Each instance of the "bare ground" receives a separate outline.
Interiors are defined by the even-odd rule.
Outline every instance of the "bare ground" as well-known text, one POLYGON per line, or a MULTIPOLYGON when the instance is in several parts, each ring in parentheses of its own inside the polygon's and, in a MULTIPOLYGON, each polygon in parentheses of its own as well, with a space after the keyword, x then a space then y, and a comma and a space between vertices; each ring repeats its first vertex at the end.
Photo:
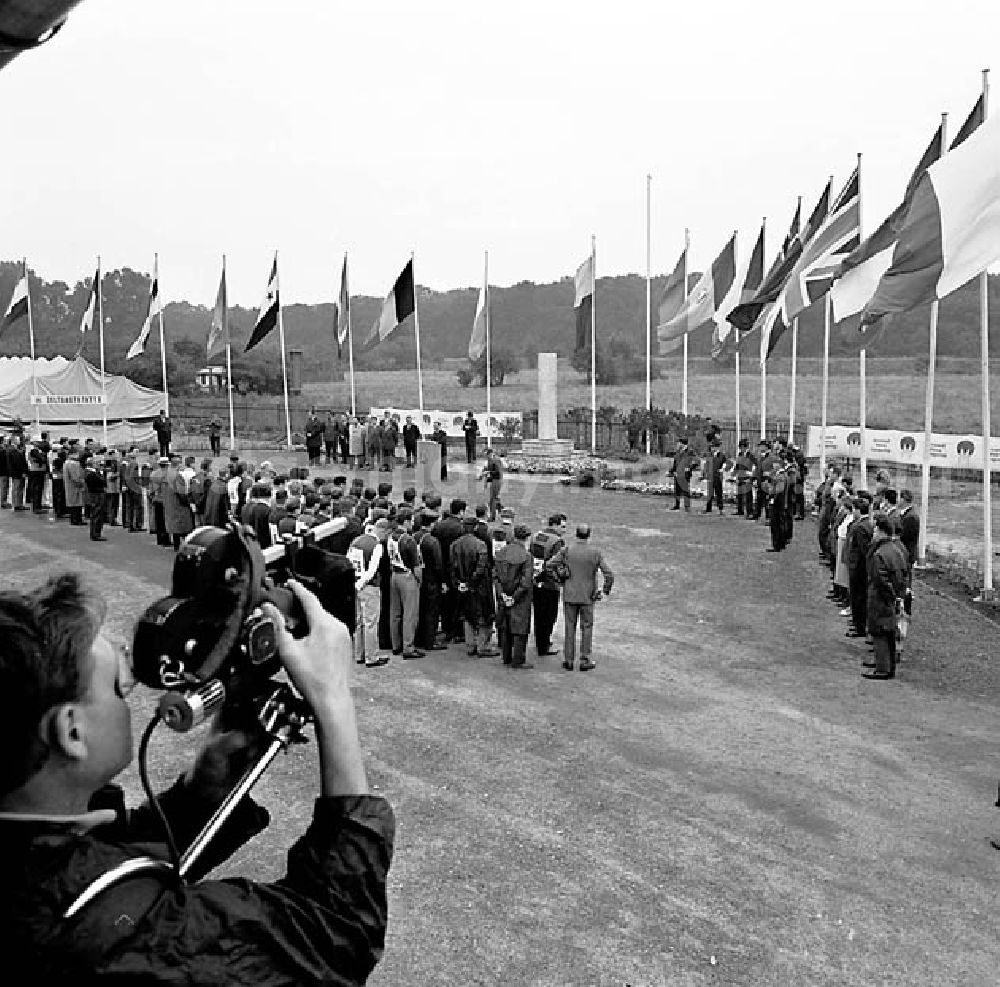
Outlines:
MULTIPOLYGON (((829 579, 816 560, 814 525, 801 521, 789 552, 765 555, 766 529, 739 518, 668 513, 664 499, 511 481, 507 498, 529 522, 560 506, 575 520, 588 519, 618 576, 616 591, 598 610, 595 673, 564 672, 559 657, 538 659, 536 670, 520 674, 452 650, 357 675, 356 694, 371 783, 392 801, 398 817, 387 948, 370 984, 656 985, 661 984, 995 985, 1000 952, 994 927, 1000 855, 988 843, 1000 828, 994 801, 1000 766, 995 710, 998 627, 940 587, 917 583, 912 633, 898 681, 880 684, 860 678, 864 646, 844 638, 845 622, 824 598, 829 579)), ((0 519, 5 584, 32 582, 44 572, 72 563, 100 578, 111 599, 110 633, 125 636, 130 618, 166 586, 172 554, 112 528, 110 543, 94 545, 64 528, 5 513, 0 519)), ((315 751, 305 747, 279 759, 256 789, 275 819, 270 828, 225 869, 270 880, 282 873, 286 848, 306 823, 316 789, 315 751)), ((183 766, 191 740, 170 735, 153 740, 154 778, 165 783, 183 766)), ((137 698, 137 729, 150 712, 154 696, 137 698)))

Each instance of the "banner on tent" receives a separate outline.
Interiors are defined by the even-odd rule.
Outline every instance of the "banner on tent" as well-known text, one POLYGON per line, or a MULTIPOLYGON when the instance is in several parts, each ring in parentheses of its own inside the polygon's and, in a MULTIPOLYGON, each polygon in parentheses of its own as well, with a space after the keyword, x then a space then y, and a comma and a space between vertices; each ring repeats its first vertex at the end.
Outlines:
MULTIPOLYGON (((865 428, 866 458, 886 462, 920 467, 923 459, 924 431, 881 430, 865 428)), ((982 468, 982 436, 931 433, 929 459, 931 466, 954 469, 977 470, 982 468)), ((826 426, 826 456, 861 459, 861 435, 859 427, 845 426, 826 426)), ((820 426, 810 425, 808 432, 806 455, 812 458, 820 457, 822 430, 820 426)), ((992 437, 990 441, 991 473, 1000 472, 1000 437, 992 437)))
MULTIPOLYGON (((436 422, 441 422, 443 429, 450 439, 464 436, 462 424, 466 416, 464 412, 460 412, 425 409, 422 415, 419 409, 402 409, 390 407, 376 407, 372 406, 369 415, 380 418, 387 413, 391 416, 398 416, 400 423, 405 422, 406 417, 410 416, 420 429, 423 436, 428 438, 436 422)), ((487 417, 486 412, 473 414, 478 424, 480 437, 484 437, 488 434, 495 437, 500 435, 501 422, 512 420, 517 423, 517 434, 522 434, 522 413, 505 411, 492 413, 487 417)))
POLYGON ((106 394, 32 394, 30 398, 30 404, 34 406, 39 405, 86 405, 90 406, 107 404, 106 394))

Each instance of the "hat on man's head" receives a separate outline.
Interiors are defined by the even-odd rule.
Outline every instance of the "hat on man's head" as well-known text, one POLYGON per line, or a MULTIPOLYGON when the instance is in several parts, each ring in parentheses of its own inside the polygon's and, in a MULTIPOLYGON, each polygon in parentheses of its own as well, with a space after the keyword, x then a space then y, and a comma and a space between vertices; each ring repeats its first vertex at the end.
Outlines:
POLYGON ((531 531, 529 527, 523 524, 518 524, 514 526, 514 537, 518 540, 523 540, 529 538, 531 535, 531 531))

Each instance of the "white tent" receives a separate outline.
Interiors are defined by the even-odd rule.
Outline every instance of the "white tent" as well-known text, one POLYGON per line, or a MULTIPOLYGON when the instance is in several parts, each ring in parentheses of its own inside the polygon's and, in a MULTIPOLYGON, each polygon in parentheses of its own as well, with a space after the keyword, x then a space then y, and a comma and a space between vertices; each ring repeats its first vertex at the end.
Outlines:
POLYGON ((163 392, 139 386, 125 376, 107 375, 102 389, 101 372, 80 356, 71 361, 59 356, 51 360, 39 359, 35 361, 33 375, 31 358, 0 358, 0 422, 39 422, 40 427, 69 436, 100 439, 103 433, 104 397, 106 392, 109 443, 116 445, 152 442, 155 436, 150 423, 165 405, 163 392))

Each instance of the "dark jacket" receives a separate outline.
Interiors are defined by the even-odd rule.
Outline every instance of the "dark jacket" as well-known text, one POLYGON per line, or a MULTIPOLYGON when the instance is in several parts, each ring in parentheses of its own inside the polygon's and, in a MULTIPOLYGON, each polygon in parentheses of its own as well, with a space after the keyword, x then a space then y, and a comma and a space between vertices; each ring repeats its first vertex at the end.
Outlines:
POLYGON ((847 561, 849 573, 866 574, 867 560, 867 555, 873 536, 873 523, 868 517, 862 517, 850 525, 847 534, 847 561))
POLYGON ((421 431, 417 425, 412 423, 403 427, 402 434, 404 444, 404 448, 415 450, 417 446, 417 442, 421 437, 421 431))
POLYGON ((450 552, 453 544, 463 533, 462 521, 457 516, 449 515, 435 523, 431 530, 432 534, 438 539, 441 549, 443 565, 445 576, 444 582, 450 582, 451 564, 450 552))
POLYGON ((498 614, 501 610, 508 616, 510 633, 517 635, 528 635, 530 628, 532 605, 533 568, 531 556, 521 542, 514 542, 506 545, 497 552, 494 562, 494 581, 498 614), (501 592, 513 598, 513 604, 509 607, 504 605, 501 592))
POLYGON ((228 524, 230 511, 230 504, 227 481, 217 478, 212 480, 205 497, 203 516, 203 524, 223 528, 228 524))
POLYGON ((894 633, 897 621, 895 604, 897 599, 902 598, 906 589, 908 564, 905 550, 899 541, 887 539, 872 544, 867 555, 867 621, 869 633, 880 634, 894 633))
POLYGON ((241 523, 252 528, 259 544, 262 549, 270 547, 272 543, 270 527, 270 520, 271 505, 262 501, 252 501, 242 507, 241 516, 241 523))
MULTIPOLYGON (((80 835, 61 823, 0 820, 0 947, 10 968, 30 972, 27 982, 42 984, 89 984, 107 979, 122 983, 232 985, 363 984, 383 951, 387 913, 386 878, 392 855, 394 823, 391 807, 384 799, 366 796, 317 798, 310 827, 289 851, 286 874, 278 883, 260 884, 243 879, 200 880, 267 824, 267 813, 246 797, 198 861, 193 883, 177 887, 161 878, 143 875, 124 881, 98 897, 73 920, 62 921, 62 913, 93 880, 125 860, 145 854, 164 859, 168 856, 159 825, 148 806, 127 814, 118 789, 115 820, 80 835)), ((212 810, 194 803, 179 785, 158 799, 170 821, 180 850, 186 849, 212 810)))
POLYGON ((911 567, 917 559, 919 547, 920 518, 915 508, 911 504, 899 517, 899 535, 900 541, 908 553, 909 563, 911 567))
POLYGON ((22 478, 27 474, 28 470, 27 462, 23 449, 16 447, 9 447, 7 456, 9 476, 16 478, 22 478))

